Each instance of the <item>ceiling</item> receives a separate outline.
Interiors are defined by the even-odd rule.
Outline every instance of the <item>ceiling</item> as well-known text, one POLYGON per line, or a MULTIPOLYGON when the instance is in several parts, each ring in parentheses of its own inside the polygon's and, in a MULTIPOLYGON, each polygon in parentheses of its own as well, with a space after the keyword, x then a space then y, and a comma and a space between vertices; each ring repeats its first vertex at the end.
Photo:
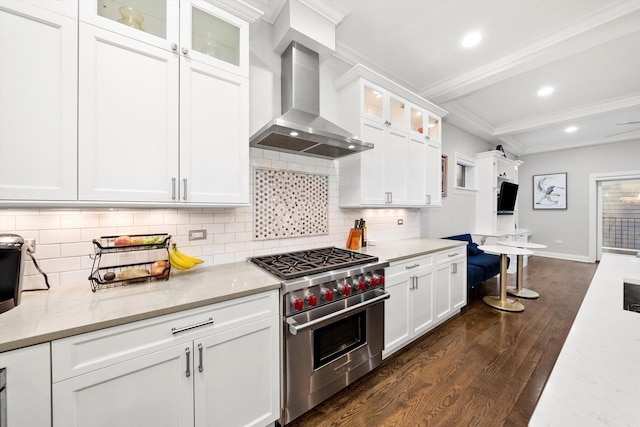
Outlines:
MULTIPOLYGON (((640 0, 296 0, 316 10, 337 24, 335 56, 351 64, 362 63, 449 111, 445 120, 491 143, 500 144, 509 152, 520 155, 640 138, 640 0), (460 41, 470 31, 480 31, 483 39, 474 48, 463 48, 460 41), (536 96, 542 86, 552 86, 556 91, 545 97, 536 96), (578 127, 574 133, 564 132, 568 126, 578 127)), ((272 23, 287 0, 244 0, 264 12, 263 19, 272 23)))

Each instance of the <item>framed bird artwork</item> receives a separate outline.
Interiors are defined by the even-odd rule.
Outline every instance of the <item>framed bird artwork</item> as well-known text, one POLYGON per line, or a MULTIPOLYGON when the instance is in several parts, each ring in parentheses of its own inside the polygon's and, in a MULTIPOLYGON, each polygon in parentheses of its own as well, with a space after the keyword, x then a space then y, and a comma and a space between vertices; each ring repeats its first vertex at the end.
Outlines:
POLYGON ((567 173, 552 173, 554 174, 533 175, 533 187, 532 191, 533 197, 533 210, 550 209, 567 209, 567 173))

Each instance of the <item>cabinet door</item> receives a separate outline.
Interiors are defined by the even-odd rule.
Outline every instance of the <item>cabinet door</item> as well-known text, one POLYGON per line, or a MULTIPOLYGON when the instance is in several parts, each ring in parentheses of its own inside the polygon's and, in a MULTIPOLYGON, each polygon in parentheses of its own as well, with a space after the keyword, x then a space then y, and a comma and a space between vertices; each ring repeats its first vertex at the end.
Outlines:
MULTIPOLYGON (((77 195, 77 22, 73 19, 20 1, 3 1, 0 8, 0 199, 29 200, 75 200, 77 195)), ((55 2, 43 2, 43 5, 51 5, 55 2)))
POLYGON ((447 263, 436 265, 436 272, 434 288, 434 309, 437 323, 447 318, 452 311, 451 294, 451 264, 447 263))
POLYGON ((408 137, 406 132, 398 131, 390 126, 386 133, 385 148, 385 162, 384 166, 385 174, 385 191, 391 193, 392 197, 392 204, 406 204, 408 199, 407 196, 407 179, 408 157, 408 137))
POLYGON ((413 336, 416 336, 430 329, 435 321, 433 308, 434 290, 434 274, 432 269, 415 271, 410 283, 414 286, 410 293, 411 310, 411 324, 413 336))
POLYGON ((249 110, 248 103, 248 79, 187 58, 181 58, 180 113, 180 201, 185 202, 249 203, 249 156, 248 133, 249 110))
POLYGON ((401 274, 390 277, 386 277, 385 284, 385 290, 390 294, 390 298, 385 301, 385 322, 384 326, 385 348, 383 352, 384 357, 403 346, 411 337, 410 321, 409 298, 411 297, 410 280, 408 274, 401 274))
POLYGON ((218 8, 203 0, 195 0, 187 1, 180 1, 180 37, 181 53, 188 57, 248 78, 249 26, 247 22, 223 10, 218 8))
POLYGON ((466 258, 462 258, 451 262, 451 290, 452 310, 458 310, 465 306, 467 302, 467 279, 466 275, 467 269, 467 262, 466 258))
POLYGON ((280 398, 279 351, 279 316, 273 316, 267 319, 204 338, 194 342, 195 357, 194 364, 195 423, 195 427, 222 426, 264 426, 279 418, 280 398))
POLYGON ((80 23, 79 102, 79 199, 84 200, 121 201, 171 201, 178 194, 173 191, 172 180, 178 180, 178 56, 171 52, 89 25, 80 23))
POLYGON ((173 50, 178 51, 181 46, 179 38, 179 17, 181 1, 173 0, 152 1, 146 0, 127 0, 126 2, 117 0, 80 0, 79 5, 79 18, 81 22, 89 23, 94 26, 102 28, 168 51, 173 50))
POLYGON ((426 144, 423 137, 410 136, 408 140, 407 179, 408 205, 422 206, 426 204, 425 189, 426 178, 425 177, 426 172, 425 163, 426 163, 425 148, 426 144))
POLYGON ((370 120, 363 120, 362 125, 362 139, 366 141, 374 144, 374 149, 366 151, 361 153, 361 202, 364 204, 376 204, 380 205, 385 203, 385 188, 385 160, 386 126, 382 123, 370 120))
POLYGON ((48 342, 34 346, 6 352, 0 354, 0 368, 5 368, 7 398, 6 403, 7 427, 51 427, 51 385, 50 346, 48 342))
POLYGON ((193 379, 194 373, 192 349, 190 346, 179 345, 53 384, 53 427, 105 427, 174 426, 179 427, 193 426, 194 421, 193 406, 193 379))

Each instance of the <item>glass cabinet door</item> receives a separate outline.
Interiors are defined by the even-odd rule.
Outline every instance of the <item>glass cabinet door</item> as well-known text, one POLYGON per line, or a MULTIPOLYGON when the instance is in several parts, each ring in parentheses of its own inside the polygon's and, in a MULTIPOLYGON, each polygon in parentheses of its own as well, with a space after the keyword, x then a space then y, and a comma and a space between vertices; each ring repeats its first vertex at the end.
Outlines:
POLYGON ((248 74, 248 56, 242 52, 248 52, 248 23, 202 0, 181 1, 181 25, 180 29, 182 46, 188 47, 188 52, 182 51, 184 55, 193 59, 219 67, 235 73, 248 74))
POLYGON ((79 2, 79 20, 144 42, 164 49, 177 50, 179 43, 179 15, 180 1, 176 0, 83 0, 79 2))
POLYGON ((427 114, 421 110, 413 106, 412 106, 410 110, 410 127, 411 131, 422 134, 424 134, 424 119, 427 114))
POLYGON ((402 128, 406 128, 405 103, 403 100, 390 96, 389 99, 389 120, 391 124, 397 127, 402 128))
POLYGON ((429 122, 427 132, 427 136, 428 136, 430 140, 440 141, 441 136, 440 129, 440 119, 437 117, 433 116, 429 116, 429 122))
POLYGON ((362 112, 380 119, 384 118, 383 117, 383 95, 382 91, 364 83, 364 90, 363 99, 362 112))

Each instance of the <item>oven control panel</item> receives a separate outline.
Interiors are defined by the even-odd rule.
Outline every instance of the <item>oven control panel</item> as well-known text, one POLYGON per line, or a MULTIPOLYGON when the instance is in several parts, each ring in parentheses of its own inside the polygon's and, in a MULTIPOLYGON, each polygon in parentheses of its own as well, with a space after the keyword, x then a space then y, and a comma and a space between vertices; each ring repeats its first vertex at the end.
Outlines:
POLYGON ((287 316, 295 314, 338 301, 363 293, 376 288, 384 288, 384 270, 380 269, 364 274, 360 274, 300 290, 291 292, 284 296, 285 304, 285 315, 287 316))

